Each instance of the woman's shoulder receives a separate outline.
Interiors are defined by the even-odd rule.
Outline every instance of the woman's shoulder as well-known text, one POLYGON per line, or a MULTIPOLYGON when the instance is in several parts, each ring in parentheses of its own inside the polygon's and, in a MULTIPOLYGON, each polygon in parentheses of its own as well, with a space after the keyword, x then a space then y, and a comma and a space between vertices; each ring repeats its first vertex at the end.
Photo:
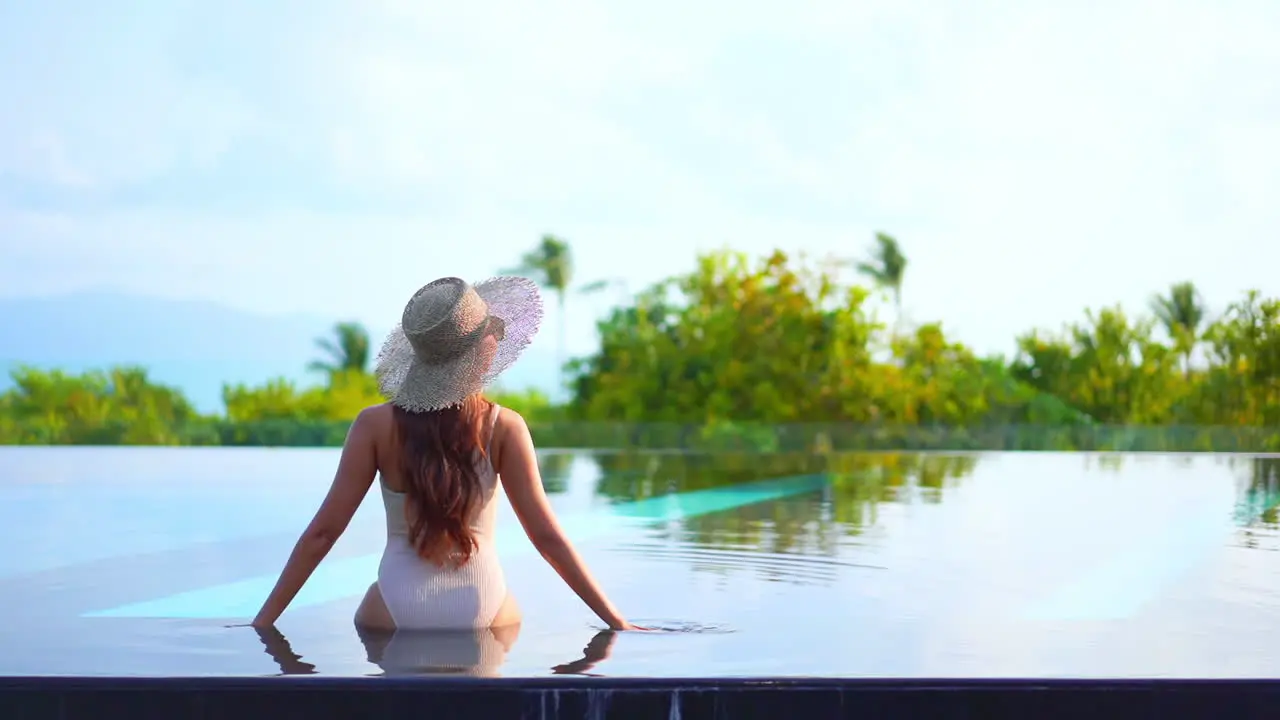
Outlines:
POLYGON ((528 426, 524 417, 517 411, 505 406, 499 406, 495 403, 498 412, 494 424, 495 440, 503 438, 525 436, 529 434, 528 426))
POLYGON ((522 415, 518 412, 504 406, 500 406, 494 403, 498 413, 494 423, 493 436, 491 441, 492 461, 496 470, 501 474, 502 458, 521 446, 532 448, 532 439, 527 425, 522 415))
POLYGON ((385 428, 389 427, 393 419, 393 411, 391 403, 386 402, 368 406, 360 411, 355 419, 355 423, 365 425, 372 428, 385 428))
POLYGON ((359 412, 359 417, 367 417, 372 419, 391 418, 393 408, 392 404, 388 401, 365 407, 359 412))
POLYGON ((494 406, 497 410, 496 423, 498 427, 504 427, 509 428, 513 426, 524 425, 526 421, 519 412, 508 407, 499 405, 494 402, 494 406))

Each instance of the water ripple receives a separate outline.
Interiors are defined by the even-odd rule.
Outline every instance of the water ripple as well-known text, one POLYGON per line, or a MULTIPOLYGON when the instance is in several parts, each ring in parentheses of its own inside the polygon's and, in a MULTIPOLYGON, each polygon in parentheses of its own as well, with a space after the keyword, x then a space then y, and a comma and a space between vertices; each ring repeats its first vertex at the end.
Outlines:
POLYGON ((699 546, 673 546, 655 543, 626 543, 616 546, 615 552, 650 560, 682 563, 698 569, 723 570, 745 569, 758 571, 771 580, 785 580, 807 584, 832 582, 844 568, 864 570, 887 570, 884 566, 856 563, 829 557, 795 554, 765 552, 757 550, 737 550, 699 546))
MULTIPOLYGON (((645 628, 648 633, 695 634, 727 634, 737 632, 734 628, 724 624, 665 619, 636 619, 632 621, 635 625, 645 628)), ((596 630, 604 630, 601 626, 596 630)))

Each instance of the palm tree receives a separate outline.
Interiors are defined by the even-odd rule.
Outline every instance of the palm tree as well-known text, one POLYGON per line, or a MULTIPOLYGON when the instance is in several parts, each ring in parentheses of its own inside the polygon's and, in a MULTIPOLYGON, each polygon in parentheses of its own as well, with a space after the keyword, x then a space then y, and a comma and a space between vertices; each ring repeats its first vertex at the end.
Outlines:
POLYGON ((871 279, 879 287, 888 289, 892 292, 896 309, 900 311, 901 303, 901 291, 907 260, 903 254, 897 241, 892 237, 884 233, 876 233, 876 245, 871 251, 870 262, 860 262, 856 264, 857 271, 871 279))
POLYGON ((1188 377, 1191 371, 1190 365, 1192 352, 1199 338, 1200 328, 1206 317, 1206 309, 1202 298, 1191 280, 1171 285, 1168 295, 1156 295, 1151 298, 1150 305, 1152 312, 1162 324, 1184 358, 1184 371, 1188 377))
POLYGON ((308 364, 308 369, 325 373, 331 376, 340 372, 350 370, 366 372, 370 358, 370 342, 368 333, 361 324, 354 322, 342 322, 335 325, 333 329, 334 338, 323 337, 316 339, 316 344, 329 358, 314 360, 308 364))
POLYGON ((594 295, 609 289, 614 289, 619 293, 620 303, 625 304, 630 296, 629 282, 623 277, 611 277, 597 280, 578 287, 578 292, 587 295, 594 295))
POLYGON ((546 233, 535 248, 523 255, 518 266, 503 272, 529 277, 543 287, 555 293, 559 311, 559 322, 558 357, 559 365, 563 368, 565 360, 566 344, 566 322, 565 311, 566 299, 573 275, 573 263, 571 249, 567 241, 546 233))

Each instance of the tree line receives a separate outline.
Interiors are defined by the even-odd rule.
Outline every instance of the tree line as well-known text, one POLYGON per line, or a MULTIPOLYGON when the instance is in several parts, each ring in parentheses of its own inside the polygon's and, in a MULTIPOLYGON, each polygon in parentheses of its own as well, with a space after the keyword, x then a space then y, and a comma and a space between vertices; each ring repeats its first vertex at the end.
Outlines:
MULTIPOLYGON (((576 286, 570 245, 547 235, 509 271, 531 277, 544 286, 561 306, 558 346, 570 399, 559 406, 539 392, 497 393, 499 402, 525 412, 543 444, 811 451, 849 448, 1255 450, 1280 449, 1280 301, 1247 290, 1214 317, 1192 282, 1175 283, 1135 316, 1117 306, 1090 309, 1060 329, 1035 328, 1017 338, 1013 356, 982 356, 945 333, 941 322, 906 325, 900 313, 907 259, 896 239, 882 232, 864 259, 807 258, 776 251, 760 258, 729 250, 702 254, 691 268, 632 295, 597 322, 599 345, 583 357, 566 359, 563 326, 569 298, 618 285, 613 279, 576 286), (878 292, 889 295, 897 318, 883 323, 869 301, 878 292)), ((201 416, 178 390, 151 382, 144 368, 118 367, 79 375, 24 367, 13 372, 14 387, 0 396, 0 443, 338 445, 356 411, 381 399, 370 371, 371 339, 358 323, 341 323, 316 343, 320 356, 308 365, 325 379, 311 388, 278 378, 258 386, 224 386, 224 413, 201 416)))

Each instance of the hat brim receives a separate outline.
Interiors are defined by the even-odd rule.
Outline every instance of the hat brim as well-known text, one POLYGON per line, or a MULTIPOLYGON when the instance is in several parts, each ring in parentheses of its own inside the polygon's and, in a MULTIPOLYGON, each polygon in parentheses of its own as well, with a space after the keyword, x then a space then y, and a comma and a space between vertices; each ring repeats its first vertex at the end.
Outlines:
POLYGON ((401 325, 397 324, 384 342, 375 362, 375 373, 381 393, 394 404, 412 412, 425 412, 454 406, 490 385, 521 356, 540 329, 544 313, 542 298, 536 283, 524 277, 503 276, 489 279, 472 286, 486 304, 489 315, 501 319, 504 328, 488 368, 479 368, 479 346, 447 362, 427 364, 417 358, 401 325))

